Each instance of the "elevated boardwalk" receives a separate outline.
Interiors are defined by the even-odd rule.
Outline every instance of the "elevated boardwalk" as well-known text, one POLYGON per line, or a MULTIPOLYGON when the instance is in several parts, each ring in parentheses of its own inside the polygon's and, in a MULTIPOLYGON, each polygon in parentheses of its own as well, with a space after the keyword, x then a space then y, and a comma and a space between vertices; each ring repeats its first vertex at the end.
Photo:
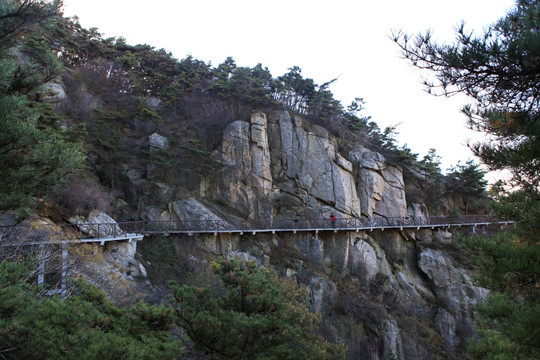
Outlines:
POLYGON ((393 229, 435 229, 457 227, 471 227, 473 234, 477 227, 495 225, 506 226, 514 222, 506 220, 501 220, 488 216, 475 216, 454 217, 444 216, 418 217, 379 218, 338 218, 333 225, 329 219, 286 219, 258 220, 247 222, 241 222, 221 220, 173 221, 144 221, 92 224, 48 224, 8 226, 0 227, 0 245, 5 245, 23 242, 28 245, 51 244, 97 243, 103 245, 108 242, 115 241, 135 241, 142 240, 145 235, 160 234, 210 234, 217 235, 221 233, 235 234, 282 233, 312 232, 316 234, 331 231, 335 232, 348 231, 354 232, 393 229))
POLYGON ((130 242, 142 240, 145 235, 140 231, 141 227, 139 222, 126 222, 124 223, 77 224, 61 224, 39 223, 27 224, 23 223, 15 226, 0 226, 0 246, 5 245, 41 245, 56 244, 99 243, 103 246, 106 242, 115 241, 126 241, 130 242))
POLYGON ((478 226, 499 225, 503 226, 514 223, 512 221, 496 219, 490 216, 462 216, 458 217, 438 216, 430 217, 404 217, 386 218, 382 217, 374 218, 338 218, 333 225, 329 219, 274 219, 270 221, 258 220, 245 224, 236 224, 223 220, 175 221, 148 222, 144 223, 143 234, 186 234, 191 235, 200 234, 239 233, 237 234, 277 233, 290 232, 295 233, 300 232, 347 231, 369 231, 391 229, 414 229, 418 230, 424 228, 434 229, 439 228, 462 227, 472 227, 473 233, 478 226))
POLYGON ((471 227, 474 234, 476 227, 498 225, 503 227, 514 223, 511 221, 501 220, 486 216, 466 216, 456 217, 434 216, 418 218, 411 217, 399 218, 374 218, 368 219, 344 218, 338 219, 333 223, 328 219, 274 219, 267 221, 240 222, 220 220, 178 221, 169 221, 147 222, 143 221, 93 224, 52 224, 43 222, 31 223, 24 223, 14 226, 0 226, 0 258, 6 258, 22 252, 38 254, 39 262, 39 270, 37 274, 37 284, 42 285, 48 282, 47 275, 55 271, 48 269, 50 259, 43 255, 55 251, 60 265, 56 271, 59 284, 55 291, 63 295, 66 288, 66 276, 68 269, 69 247, 85 243, 98 243, 102 245, 112 242, 123 241, 134 242, 134 246, 147 235, 158 234, 212 234, 216 236, 221 233, 235 234, 282 233, 313 232, 316 237, 319 232, 352 232, 394 229, 402 230, 407 229, 437 229, 455 227, 471 227))

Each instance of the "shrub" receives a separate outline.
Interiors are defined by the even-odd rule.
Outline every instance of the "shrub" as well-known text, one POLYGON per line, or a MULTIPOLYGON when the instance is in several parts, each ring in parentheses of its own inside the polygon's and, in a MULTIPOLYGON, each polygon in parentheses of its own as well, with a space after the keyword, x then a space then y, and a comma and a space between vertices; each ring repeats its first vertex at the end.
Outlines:
POLYGON ((67 181, 60 186, 53 194, 53 200, 58 206, 62 214, 67 216, 86 215, 91 211, 95 209, 99 209, 108 212, 111 210, 111 198, 109 193, 94 179, 80 175, 73 175, 68 177, 67 181))

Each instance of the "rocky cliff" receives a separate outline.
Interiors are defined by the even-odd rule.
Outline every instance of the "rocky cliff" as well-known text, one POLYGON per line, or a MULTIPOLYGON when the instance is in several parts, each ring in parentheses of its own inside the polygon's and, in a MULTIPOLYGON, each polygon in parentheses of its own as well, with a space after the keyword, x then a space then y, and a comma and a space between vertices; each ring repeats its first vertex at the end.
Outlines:
MULTIPOLYGON (((195 191, 187 193, 163 183, 151 184, 152 201, 146 202, 152 205, 142 209, 143 216, 150 220, 186 218, 196 219, 207 218, 223 218, 230 214, 221 215, 203 207, 200 200, 215 204, 226 204, 225 213, 229 210, 241 219, 304 218, 314 219, 327 218, 333 212, 339 217, 407 217, 407 206, 402 168, 387 165, 383 156, 358 145, 346 154, 340 153, 337 140, 323 128, 315 125, 304 125, 302 119, 285 111, 273 111, 267 114, 260 112, 253 114, 250 121, 235 121, 225 126, 222 144, 213 157, 222 164, 214 178, 200 181, 195 191), (182 197, 184 205, 180 206, 176 197, 182 197)), ((122 180, 111 180, 122 185, 118 187, 126 199, 139 199, 144 195, 145 174, 138 171, 120 169, 122 180)), ((412 206, 408 212, 415 212, 412 206)))
MULTIPOLYGON (((408 359, 460 359, 468 338, 474 336, 474 305, 486 295, 486 290, 473 285, 469 272, 460 265, 459 253, 450 245, 449 234, 432 230, 412 231, 377 230, 372 232, 335 232, 240 235, 229 234, 168 237, 164 239, 146 238, 141 245, 143 254, 150 254, 160 246, 169 246, 180 260, 176 266, 195 271, 201 271, 214 255, 250 260, 276 269, 281 276, 291 277, 310 289, 309 309, 323 316, 322 331, 328 340, 346 343, 349 347, 347 359, 408 359)), ((160 261, 149 256, 146 260, 160 261)))
MULTIPOLYGON (((329 340, 344 342, 349 346, 348 359, 414 359, 459 358, 466 342, 473 334, 474 306, 487 292, 472 285, 469 272, 460 265, 459 252, 453 251, 451 235, 445 232, 425 230, 413 231, 378 231, 358 232, 237 235, 230 234, 168 237, 146 237, 139 247, 151 279, 168 277, 155 268, 161 259, 153 257, 157 248, 168 248, 168 255, 175 254, 177 267, 183 271, 202 271, 213 255, 254 259, 262 266, 271 266, 283 276, 291 277, 310 289, 310 309, 324 317, 322 332, 329 340)), ((383 156, 360 145, 349 145, 346 151, 339 148, 339 141, 325 129, 284 111, 254 112, 250 119, 233 121, 225 126, 220 146, 212 155, 219 166, 216 172, 205 177, 176 169, 168 169, 178 177, 169 182, 171 176, 157 176, 155 167, 133 159, 112 162, 93 153, 90 162, 103 183, 110 187, 116 200, 116 213, 147 220, 210 220, 251 221, 287 218, 328 218, 333 211, 338 218, 426 216, 426 206, 408 202, 402 168, 388 165, 383 156)), ((156 132, 134 122, 126 136, 134 137, 133 132, 149 132, 147 143, 150 150, 174 154, 174 145, 165 137, 171 134, 156 132)), ((131 261, 122 257, 121 262, 137 268, 139 277, 145 274, 131 252, 131 261)), ((116 267, 126 277, 121 265, 116 267)))
MULTIPOLYGON (((151 248, 161 241, 174 245, 174 252, 187 263, 178 266, 186 269, 201 270, 211 257, 218 254, 255 260, 263 266, 270 266, 310 288, 311 309, 324 317, 323 332, 329 340, 348 343, 348 359, 381 359, 385 358, 412 359, 459 358, 468 338, 473 336, 474 306, 487 292, 473 285, 469 274, 454 255, 451 234, 444 231, 417 230, 372 232, 304 233, 281 235, 227 235, 168 238, 164 240, 147 238, 144 247, 151 248)), ((183 220, 242 219, 247 220, 289 218, 327 218, 332 211, 339 217, 384 217, 425 216, 425 205, 407 204, 402 169, 388 165, 382 155, 357 145, 345 154, 340 153, 337 140, 321 127, 304 124, 301 118, 284 111, 273 111, 268 113, 254 113, 249 121, 235 121, 225 126, 222 145, 213 155, 223 165, 214 177, 200 182, 195 192, 187 192, 161 183, 148 185, 144 174, 125 172, 128 179, 123 188, 142 197, 153 195, 152 205, 141 209, 143 216, 150 220, 178 219, 183 220)))
POLYGON ((226 126, 224 133, 224 140, 218 156, 225 166, 218 174, 219 184, 216 193, 219 199, 231 204, 248 218, 291 217, 323 218, 334 212, 341 217, 370 217, 375 216, 402 217, 406 215, 406 205, 402 170, 396 167, 386 166, 384 159, 381 155, 367 150, 361 146, 357 146, 347 154, 340 154, 336 140, 324 128, 314 125, 308 130, 300 118, 295 115, 292 119, 287 111, 273 111, 267 116, 263 113, 255 113, 249 122, 236 121, 226 126))

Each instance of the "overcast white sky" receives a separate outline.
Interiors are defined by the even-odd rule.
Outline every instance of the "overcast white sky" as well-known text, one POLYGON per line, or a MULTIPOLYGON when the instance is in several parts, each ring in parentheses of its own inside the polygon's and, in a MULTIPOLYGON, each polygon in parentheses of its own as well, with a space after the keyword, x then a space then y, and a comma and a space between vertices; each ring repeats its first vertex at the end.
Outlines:
POLYGON ((432 30, 435 38, 445 42, 453 42, 455 28, 463 19, 470 30, 482 32, 485 26, 503 17, 514 4, 514 0, 397 0, 375 1, 348 0, 258 0, 64 0, 64 15, 69 16, 77 15, 82 26, 87 28, 96 27, 106 36, 125 37, 130 44, 147 44, 170 51, 179 60, 190 54, 196 58, 217 65, 231 55, 239 66, 255 66, 258 62, 268 67, 274 77, 285 74, 288 68, 298 64, 304 77, 312 78, 319 84, 340 77, 330 88, 336 97, 345 107, 356 97, 363 97, 366 103, 365 115, 369 115, 382 128, 400 123, 398 140, 422 156, 434 147, 443 160, 442 170, 473 157, 465 145, 467 140, 479 135, 466 130, 465 119, 459 111, 462 104, 468 100, 464 97, 440 98, 425 93, 422 83, 422 75, 401 57, 398 47, 389 38, 391 31, 401 29, 410 34, 432 30))

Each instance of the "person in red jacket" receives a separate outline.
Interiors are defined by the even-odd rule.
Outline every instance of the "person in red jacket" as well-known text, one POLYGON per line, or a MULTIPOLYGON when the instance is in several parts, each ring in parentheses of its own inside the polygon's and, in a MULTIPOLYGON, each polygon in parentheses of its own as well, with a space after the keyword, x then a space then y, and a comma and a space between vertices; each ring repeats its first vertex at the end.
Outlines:
POLYGON ((335 222, 336 218, 334 214, 335 213, 331 213, 330 217, 332 228, 335 228, 335 222))

